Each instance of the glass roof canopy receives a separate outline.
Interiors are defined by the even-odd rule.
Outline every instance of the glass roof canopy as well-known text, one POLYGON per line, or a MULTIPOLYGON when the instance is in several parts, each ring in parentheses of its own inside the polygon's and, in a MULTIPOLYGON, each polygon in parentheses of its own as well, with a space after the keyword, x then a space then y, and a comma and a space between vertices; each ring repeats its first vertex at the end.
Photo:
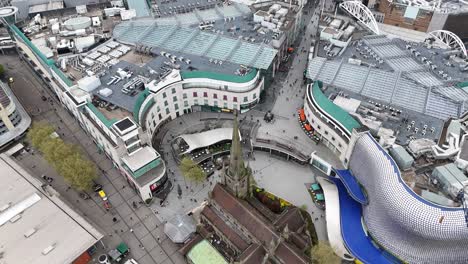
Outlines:
POLYGON ((160 48, 169 51, 178 52, 239 64, 259 69, 268 69, 276 55, 276 50, 262 43, 260 44, 250 43, 243 40, 217 34, 204 32, 198 29, 181 27, 179 23, 174 23, 170 26, 165 23, 159 23, 159 20, 151 19, 122 22, 115 27, 113 33, 115 39, 121 42, 132 45, 142 44, 147 46, 160 48))

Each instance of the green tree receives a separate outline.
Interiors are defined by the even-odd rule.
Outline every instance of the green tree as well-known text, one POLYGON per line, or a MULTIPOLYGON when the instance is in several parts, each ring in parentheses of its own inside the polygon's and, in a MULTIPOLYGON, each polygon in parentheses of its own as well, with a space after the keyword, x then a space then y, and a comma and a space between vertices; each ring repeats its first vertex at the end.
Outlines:
POLYGON ((5 69, 3 65, 1 63, 0 66, 0 77, 3 77, 5 73, 5 69))
POLYGON ((318 241, 320 242, 316 245, 312 247, 311 254, 312 263, 315 264, 337 264, 341 263, 341 258, 339 257, 335 254, 333 249, 327 241, 318 241))
POLYGON ((188 180, 197 183, 197 184, 202 182, 206 179, 206 175, 203 171, 200 166, 199 166, 192 160, 186 157, 184 157, 181 161, 179 167, 183 176, 188 180))
POLYGON ((78 146, 64 142, 62 139, 51 136, 55 129, 50 125, 46 123, 33 123, 27 135, 27 137, 33 147, 40 151, 44 157, 69 184, 74 188, 81 191, 86 190, 90 190, 97 176, 96 166, 82 155, 78 146))
POLYGON ((90 190, 94 183, 93 180, 97 179, 96 167, 91 161, 84 159, 82 155, 78 152, 70 155, 65 158, 62 163, 58 165, 58 170, 60 173, 70 185, 78 190, 84 191, 85 190, 90 190))
POLYGON ((53 143, 48 140, 52 139, 50 135, 54 132, 54 128, 46 123, 40 122, 39 123, 35 122, 28 131, 27 138, 30 142, 32 146, 42 152, 44 147, 46 147, 51 144, 53 143))

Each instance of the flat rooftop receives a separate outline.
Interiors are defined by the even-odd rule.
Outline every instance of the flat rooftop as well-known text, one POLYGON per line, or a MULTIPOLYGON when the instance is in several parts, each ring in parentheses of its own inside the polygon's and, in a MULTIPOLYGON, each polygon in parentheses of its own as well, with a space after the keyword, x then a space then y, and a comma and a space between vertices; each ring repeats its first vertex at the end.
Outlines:
POLYGON ((412 131, 406 131, 406 125, 399 122, 386 122, 383 126, 398 132, 398 142, 403 145, 410 137, 428 137, 434 139, 438 138, 444 121, 451 117, 458 118, 465 110, 464 104, 468 99, 468 93, 462 88, 457 87, 456 84, 468 80, 468 75, 460 71, 458 66, 446 59, 447 50, 430 49, 423 45, 404 41, 400 39, 391 39, 384 36, 365 36, 350 44, 341 56, 331 57, 324 55, 323 48, 325 43, 321 42, 319 46, 319 56, 308 62, 307 77, 313 80, 320 80, 328 85, 325 91, 328 96, 342 92, 351 97, 372 104, 379 104, 397 109, 402 111, 402 117, 415 122, 421 126, 434 127, 434 132, 419 136, 412 131), (358 60, 358 63, 351 63, 350 59, 358 60))
POLYGON ((0 178, 3 187, 0 193, 0 231, 2 253, 2 263, 28 264, 33 263, 43 264, 58 263, 71 263, 84 252, 101 239, 103 235, 84 219, 63 202, 55 191, 46 187, 51 196, 41 188, 42 183, 24 170, 9 157, 4 154, 0 154, 0 178))

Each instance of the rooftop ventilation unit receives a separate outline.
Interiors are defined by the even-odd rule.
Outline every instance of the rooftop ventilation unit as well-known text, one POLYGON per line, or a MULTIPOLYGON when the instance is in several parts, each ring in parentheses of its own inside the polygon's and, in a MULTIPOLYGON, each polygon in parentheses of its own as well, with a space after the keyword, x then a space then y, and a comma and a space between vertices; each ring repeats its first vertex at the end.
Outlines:
POLYGON ((53 250, 55 249, 55 244, 51 245, 45 248, 42 252, 43 255, 47 255, 49 253, 53 250))
POLYGON ((18 214, 16 215, 10 219, 10 222, 13 223, 17 222, 20 218, 21 220, 22 215, 20 214, 18 214))
POLYGON ((38 229, 33 228, 29 230, 24 233, 24 237, 27 238, 28 238, 34 234, 37 230, 38 229))

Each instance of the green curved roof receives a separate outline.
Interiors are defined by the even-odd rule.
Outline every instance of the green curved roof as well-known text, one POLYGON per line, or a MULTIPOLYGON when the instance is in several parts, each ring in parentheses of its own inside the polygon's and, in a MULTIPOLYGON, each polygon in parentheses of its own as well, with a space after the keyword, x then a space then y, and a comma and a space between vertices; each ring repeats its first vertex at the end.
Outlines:
MULTIPOLYGON (((138 124, 139 121, 139 112, 142 105, 150 93, 149 89, 148 88, 144 88, 146 89, 141 93, 139 94, 135 103, 133 111, 134 119, 138 124)), ((147 104, 145 107, 146 107, 149 105, 147 104)))
POLYGON ((361 127, 361 125, 347 112, 329 100, 327 96, 321 91, 322 83, 323 82, 317 81, 311 86, 312 91, 312 95, 320 107, 331 116, 336 120, 343 126, 351 133, 353 129, 361 127))
POLYGON ((248 82, 254 79, 257 73, 257 69, 252 69, 249 73, 243 76, 242 76, 227 74, 218 73, 205 71, 184 71, 180 72, 182 79, 199 78, 206 78, 216 80, 229 82, 236 83, 243 83, 248 82))

